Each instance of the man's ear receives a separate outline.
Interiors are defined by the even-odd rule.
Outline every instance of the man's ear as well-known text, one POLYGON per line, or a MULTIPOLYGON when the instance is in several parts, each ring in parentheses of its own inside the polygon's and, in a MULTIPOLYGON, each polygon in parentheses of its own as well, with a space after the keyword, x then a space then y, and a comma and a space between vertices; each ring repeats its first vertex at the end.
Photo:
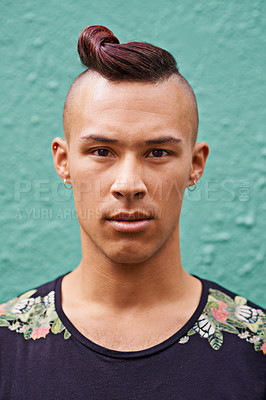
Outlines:
POLYGON ((63 181, 65 178, 67 183, 71 183, 71 181, 68 163, 68 146, 66 140, 63 139, 59 137, 57 137, 53 140, 52 145, 52 149, 54 164, 55 169, 57 173, 61 178, 63 181))
POLYGON ((209 152, 209 147, 207 143, 203 141, 200 142, 195 144, 193 151, 191 165, 191 169, 188 182, 186 187, 194 185, 194 181, 198 182, 202 175, 203 174, 206 162, 209 152))

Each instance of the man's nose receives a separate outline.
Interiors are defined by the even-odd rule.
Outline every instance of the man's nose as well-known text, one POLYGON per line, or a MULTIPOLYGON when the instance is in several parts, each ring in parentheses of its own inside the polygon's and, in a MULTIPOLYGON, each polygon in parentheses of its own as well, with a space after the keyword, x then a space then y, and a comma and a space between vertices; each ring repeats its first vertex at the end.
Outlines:
POLYGON ((137 160, 134 160, 134 157, 128 157, 120 162, 116 171, 116 177, 111 187, 111 192, 113 196, 117 199, 124 199, 128 200, 141 199, 147 194, 147 188, 141 177, 143 171, 137 160))

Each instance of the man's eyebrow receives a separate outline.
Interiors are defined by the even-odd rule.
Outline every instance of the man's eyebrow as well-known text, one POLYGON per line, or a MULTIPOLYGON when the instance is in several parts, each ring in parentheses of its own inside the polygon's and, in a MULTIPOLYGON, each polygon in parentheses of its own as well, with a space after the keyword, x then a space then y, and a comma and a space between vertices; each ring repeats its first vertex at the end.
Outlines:
POLYGON ((145 144, 149 145, 154 144, 162 144, 171 142, 174 143, 178 143, 182 144, 183 142, 184 141, 180 138, 176 138, 172 136, 165 136, 155 139, 150 139, 145 141, 145 144))
MULTIPOLYGON (((152 145, 170 143, 175 143, 182 144, 183 142, 182 138, 178 138, 171 136, 164 136, 153 139, 146 140, 144 141, 145 145, 152 145)), ((79 141, 84 141, 88 142, 93 141, 116 144, 120 142, 116 139, 112 139, 104 136, 96 135, 85 135, 80 138, 79 141)))
POLYGON ((93 141, 109 143, 118 143, 118 141, 117 139, 113 139, 105 137, 106 136, 92 135, 86 135, 84 136, 83 136, 78 140, 83 141, 93 141))

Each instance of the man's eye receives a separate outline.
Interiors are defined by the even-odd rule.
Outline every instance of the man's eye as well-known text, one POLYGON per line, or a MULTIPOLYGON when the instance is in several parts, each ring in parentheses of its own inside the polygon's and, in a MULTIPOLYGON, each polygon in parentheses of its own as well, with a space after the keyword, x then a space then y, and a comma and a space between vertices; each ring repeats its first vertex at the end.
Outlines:
POLYGON ((168 154, 165 150, 161 149, 156 149, 152 150, 149 154, 151 154, 152 157, 161 157, 165 155, 166 154, 168 154))
POLYGON ((109 155, 110 151, 107 149, 101 148, 103 149, 97 149, 92 152, 98 156, 103 157, 107 157, 109 155))

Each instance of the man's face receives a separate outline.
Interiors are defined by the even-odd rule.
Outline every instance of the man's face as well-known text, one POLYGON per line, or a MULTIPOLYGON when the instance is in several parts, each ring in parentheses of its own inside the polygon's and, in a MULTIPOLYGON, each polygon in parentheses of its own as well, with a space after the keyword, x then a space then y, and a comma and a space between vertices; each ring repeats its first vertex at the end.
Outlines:
POLYGON ((183 196, 190 174, 192 156, 190 115, 192 111, 190 100, 185 92, 174 79, 157 84, 120 82, 113 83, 99 76, 94 75, 84 81, 75 92, 75 98, 72 105, 70 132, 71 136, 68 148, 68 163, 77 214, 83 235, 87 237, 90 245, 113 261, 121 263, 139 263, 151 258, 169 242, 179 240, 179 219, 183 196))

